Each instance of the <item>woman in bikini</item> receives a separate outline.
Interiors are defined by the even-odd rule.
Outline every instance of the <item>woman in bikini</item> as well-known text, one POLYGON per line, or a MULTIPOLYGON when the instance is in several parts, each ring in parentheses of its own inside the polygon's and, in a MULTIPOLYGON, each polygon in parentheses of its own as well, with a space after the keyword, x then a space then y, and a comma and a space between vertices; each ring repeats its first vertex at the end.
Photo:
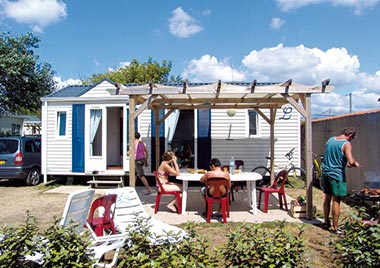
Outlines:
MULTIPOLYGON (((177 162, 177 158, 173 152, 169 151, 167 151, 162 156, 163 160, 160 165, 157 171, 158 173, 158 177, 162 184, 164 189, 167 191, 182 191, 182 186, 178 184, 171 182, 169 182, 169 178, 168 180, 169 175, 177 176, 180 174, 179 169, 178 163, 177 162)), ((173 212, 177 212, 176 202, 176 198, 174 198, 167 206, 168 209, 173 212)))

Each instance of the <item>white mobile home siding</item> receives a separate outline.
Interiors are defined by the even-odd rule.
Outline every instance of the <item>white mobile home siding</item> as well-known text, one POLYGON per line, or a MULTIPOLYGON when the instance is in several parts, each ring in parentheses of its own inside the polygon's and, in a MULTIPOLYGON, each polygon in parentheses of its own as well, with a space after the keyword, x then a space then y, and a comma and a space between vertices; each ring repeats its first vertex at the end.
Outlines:
MULTIPOLYGON (((255 167, 261 165, 267 166, 270 164, 265 157, 270 155, 270 125, 260 116, 258 116, 258 135, 253 137, 248 137, 248 117, 247 110, 237 110, 235 116, 229 117, 224 109, 215 109, 211 111, 211 157, 216 157, 220 159, 223 165, 228 163, 232 155, 236 161, 237 158, 245 161, 245 170, 250 171, 255 167), (230 130, 230 123, 231 125, 231 133, 230 130)), ((293 148, 296 148, 294 152, 293 163, 300 166, 300 115, 293 107, 291 113, 284 115, 283 108, 277 110, 275 125, 275 163, 282 167, 286 165, 288 160, 284 155, 293 148)), ((146 110, 139 116, 138 123, 138 128, 142 136, 142 139, 146 144, 148 150, 151 155, 151 134, 152 130, 151 117, 151 110, 146 110)), ((269 110, 263 110, 264 114, 269 118, 269 110)), ((149 173, 150 167, 145 171, 149 173)), ((168 149, 167 143, 165 148, 168 149)))
MULTIPOLYGON (((244 170, 249 171, 255 167, 260 165, 269 166, 269 163, 265 157, 270 155, 270 126, 260 115, 258 122, 258 135, 253 137, 248 137, 247 126, 248 123, 247 110, 237 110, 235 116, 231 117, 227 115, 226 110, 212 110, 211 130, 212 144, 212 157, 216 157, 220 159, 223 164, 227 164, 233 155, 235 160, 239 159, 244 160, 244 170), (229 131, 231 123, 231 132, 229 138, 229 131)), ((275 144, 275 164, 282 167, 286 165, 287 161, 285 154, 292 148, 296 148, 294 155, 293 162, 299 166, 300 160, 300 114, 293 108, 291 113, 286 116, 287 120, 279 119, 284 116, 283 109, 278 109, 274 128, 275 144)), ((269 110, 263 110, 264 114, 269 118, 269 110)))
POLYGON ((71 174, 72 168, 72 103, 55 103, 51 106, 48 106, 47 113, 46 140, 46 156, 47 174, 61 174, 59 175, 71 174), (57 134, 57 113, 61 111, 66 111, 66 137, 59 137, 57 134))

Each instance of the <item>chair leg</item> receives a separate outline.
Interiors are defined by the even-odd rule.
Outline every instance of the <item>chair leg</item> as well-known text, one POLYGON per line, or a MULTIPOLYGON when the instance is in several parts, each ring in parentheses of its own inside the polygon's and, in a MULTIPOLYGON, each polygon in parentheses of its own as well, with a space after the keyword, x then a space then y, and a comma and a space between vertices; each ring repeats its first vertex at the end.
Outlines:
POLYGON ((157 214, 159 207, 160 200, 161 194, 158 192, 157 192, 155 205, 155 209, 154 213, 157 214))
POLYGON ((227 223, 227 218, 226 220, 227 216, 226 218, 227 213, 226 202, 221 201, 221 205, 222 213, 223 223, 227 223))
POLYGON ((258 209, 260 209, 261 205, 261 201, 262 193, 264 193, 260 191, 259 196, 258 205, 258 209))
POLYGON ((263 212, 267 213, 268 211, 269 198, 269 194, 270 193, 266 192, 264 194, 264 205, 263 212))
POLYGON ((280 193, 278 193, 278 197, 280 208, 281 209, 283 209, 283 205, 282 194, 280 193))
POLYGON ((178 214, 180 214, 182 213, 181 199, 181 195, 180 194, 176 194, 177 206, 178 212, 177 210, 178 214))
POLYGON ((288 211, 288 208, 286 198, 286 194, 282 194, 283 198, 286 211, 288 211))
POLYGON ((212 202, 208 202, 207 200, 207 222, 210 223, 212 210, 212 202))

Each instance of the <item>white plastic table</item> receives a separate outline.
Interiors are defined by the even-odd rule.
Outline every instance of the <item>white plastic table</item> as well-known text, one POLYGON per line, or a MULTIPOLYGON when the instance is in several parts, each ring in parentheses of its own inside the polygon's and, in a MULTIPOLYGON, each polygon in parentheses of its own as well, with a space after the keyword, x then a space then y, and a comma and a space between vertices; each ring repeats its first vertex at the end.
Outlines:
MULTIPOLYGON (((230 178, 231 182, 242 181, 247 181, 247 189, 248 201, 252 208, 253 214, 257 214, 256 193, 256 181, 262 179, 262 177, 259 173, 253 172, 242 172, 242 173, 231 175, 230 173, 230 178)), ((189 181, 200 181, 200 179, 204 174, 181 173, 180 175, 176 177, 179 180, 183 180, 182 207, 182 214, 186 214, 188 184, 189 181)))

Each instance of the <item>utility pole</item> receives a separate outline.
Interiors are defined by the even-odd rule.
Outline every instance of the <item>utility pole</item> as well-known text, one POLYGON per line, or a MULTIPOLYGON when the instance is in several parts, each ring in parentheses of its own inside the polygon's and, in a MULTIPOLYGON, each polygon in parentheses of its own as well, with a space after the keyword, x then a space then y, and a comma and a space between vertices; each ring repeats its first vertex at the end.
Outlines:
POLYGON ((352 93, 350 93, 348 94, 349 98, 349 113, 352 113, 352 93))

